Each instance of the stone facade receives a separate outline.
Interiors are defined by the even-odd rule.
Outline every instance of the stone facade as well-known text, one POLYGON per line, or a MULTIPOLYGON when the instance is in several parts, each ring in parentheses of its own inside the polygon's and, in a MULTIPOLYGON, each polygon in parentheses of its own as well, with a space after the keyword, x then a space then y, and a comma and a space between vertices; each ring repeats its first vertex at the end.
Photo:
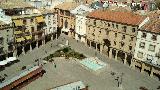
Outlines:
MULTIPOLYGON (((131 19, 128 21, 126 19, 126 23, 123 19, 123 18, 117 16, 116 14, 120 13, 121 12, 107 11, 100 11, 104 14, 113 13, 113 19, 115 20, 112 20, 112 18, 109 14, 108 16, 110 20, 106 19, 102 14, 91 12, 92 13, 88 15, 87 24, 87 44, 90 46, 92 46, 97 50, 104 53, 111 58, 113 58, 116 60, 121 60, 124 64, 128 63, 130 66, 133 57, 135 44, 136 44, 136 35, 139 25, 138 23, 134 23, 130 22, 133 18, 129 18, 131 19), (121 23, 120 21, 121 19, 121 23), (118 19, 115 19, 116 18, 118 19)), ((136 17, 140 17, 133 14, 130 16, 127 17, 132 17, 132 16, 133 15, 136 19, 136 17)), ((124 11, 123 15, 127 14, 127 12, 125 13, 124 11)), ((139 21, 138 18, 137 21, 139 21)), ((95 12, 97 12, 96 10, 95 12)), ((124 17, 125 19, 125 16, 124 17)))

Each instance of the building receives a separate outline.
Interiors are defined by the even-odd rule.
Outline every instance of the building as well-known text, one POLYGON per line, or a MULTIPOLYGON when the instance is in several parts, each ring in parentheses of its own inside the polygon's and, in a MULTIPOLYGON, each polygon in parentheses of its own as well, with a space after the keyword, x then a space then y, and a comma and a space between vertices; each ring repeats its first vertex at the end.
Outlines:
POLYGON ((160 18, 158 17, 157 19, 151 20, 146 24, 139 29, 141 30, 138 30, 137 39, 135 48, 134 59, 133 67, 138 67, 142 73, 143 72, 146 71, 151 76, 155 75, 156 76, 160 76, 160 71, 159 73, 160 69, 160 45, 159 41, 160 43, 159 37, 160 39, 160 27, 159 29, 160 23, 160 18))
POLYGON ((86 17, 87 13, 92 11, 94 10, 85 5, 82 4, 80 5, 70 12, 76 16, 75 32, 75 39, 81 41, 82 42, 86 42, 86 24, 87 18, 86 17))
POLYGON ((5 13, 1 8, 0 10, 0 43, 1 41, 0 45, 1 43, 0 48, 0 60, 5 60, 7 56, 8 57, 13 56, 14 46, 13 47, 14 41, 13 36, 14 38, 13 32, 13 28, 12 21, 10 16, 5 15, 5 13))
POLYGON ((59 6, 58 4, 55 8, 55 11, 58 15, 58 30, 57 28, 58 32, 57 30, 58 33, 63 33, 69 36, 70 37, 74 37, 75 35, 74 36, 75 32, 75 16, 74 15, 70 13, 70 11, 77 7, 79 4, 80 3, 70 2, 66 2, 61 4, 59 6))
POLYGON ((57 14, 53 11, 51 10, 53 9, 47 10, 49 9, 43 9, 39 11, 42 13, 45 18, 46 27, 45 28, 45 42, 47 42, 56 38, 57 38, 57 14))
POLYGON ((14 31, 15 38, 14 36, 15 42, 15 49, 16 47, 15 53, 18 55, 22 54, 21 53, 25 54, 27 51, 31 50, 36 47, 40 47, 39 46, 44 44, 44 27, 46 26, 43 15, 42 14, 34 13, 35 9, 35 8, 30 5, 26 3, 21 0, 17 0, 17 2, 10 0, 7 1, 2 3, 1 4, 0 8, 1 7, 5 13, 5 15, 7 15, 11 17, 12 19, 14 31))
POLYGON ((102 52, 100 53, 104 53, 111 58, 115 58, 115 60, 120 59, 118 60, 123 61, 124 64, 128 63, 129 65, 131 64, 131 60, 133 56, 134 49, 136 41, 136 35, 138 28, 141 23, 145 18, 141 16, 128 11, 123 11, 105 10, 99 9, 88 14, 87 17, 87 45, 91 47, 91 46, 95 48, 96 50, 102 52))
POLYGON ((14 41, 13 36, 14 38, 13 32, 13 28, 12 23, 10 23, 8 24, 2 21, 0 21, 0 61, 6 60, 6 57, 12 57, 14 52, 14 48, 13 43, 14 45, 14 41))

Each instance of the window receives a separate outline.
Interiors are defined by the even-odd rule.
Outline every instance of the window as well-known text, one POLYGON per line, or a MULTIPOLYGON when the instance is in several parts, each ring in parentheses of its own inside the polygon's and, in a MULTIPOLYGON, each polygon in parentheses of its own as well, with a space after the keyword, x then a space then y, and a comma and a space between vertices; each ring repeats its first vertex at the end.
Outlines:
POLYGON ((63 15, 64 11, 63 13, 63 10, 60 10, 60 14, 63 15))
POLYGON ((137 55, 138 58, 143 58, 143 52, 138 52, 137 55))
POLYGON ((151 45, 150 43, 149 48, 148 50, 154 52, 155 50, 155 45, 151 45))
POLYGON ((125 39, 125 35, 123 35, 122 38, 122 40, 125 39))
POLYGON ((147 61, 151 62, 153 60, 153 56, 148 54, 147 55, 147 61))
POLYGON ((125 46, 124 45, 124 42, 121 42, 121 47, 125 46))
POLYGON ((132 28, 132 32, 135 32, 135 28, 132 28))
POLYGON ((142 38, 146 38, 146 33, 142 33, 142 38))
POLYGON ((116 26, 117 30, 118 28, 118 23, 116 26))
POLYGON ((32 32, 34 32, 34 27, 31 27, 32 32))
POLYGON ((157 36, 156 35, 152 35, 152 40, 155 40, 153 41, 157 40, 157 36))
POLYGON ((65 22, 65 28, 68 28, 68 23, 66 19, 65 22))
POLYGON ((117 37, 117 33, 115 33, 115 37, 117 37))
POLYGON ((110 27, 110 23, 108 23, 108 27, 110 27))
POLYGON ((116 41, 114 41, 114 45, 116 45, 116 41))
POLYGON ((106 35, 109 35, 109 31, 107 29, 106 31, 106 35))
POLYGON ((95 36, 94 32, 93 34, 92 32, 92 36, 95 36))
POLYGON ((131 37, 131 41, 133 41, 134 37, 131 37))
POLYGON ((129 46, 129 50, 132 50, 132 46, 129 46))
POLYGON ((67 11, 65 12, 66 16, 70 16, 70 12, 67 11))
POLYGON ((145 48, 145 43, 143 42, 141 42, 139 46, 139 48, 145 48))
POLYGON ((23 20, 23 24, 26 24, 26 20, 23 20))
POLYGON ((113 29, 114 28, 114 24, 112 24, 113 29))
POLYGON ((33 22, 33 19, 31 19, 31 22, 33 22))
POLYGON ((96 20, 94 20, 94 25, 96 25, 96 20))
POLYGON ((123 31, 126 32, 127 27, 125 26, 123 26, 123 31))

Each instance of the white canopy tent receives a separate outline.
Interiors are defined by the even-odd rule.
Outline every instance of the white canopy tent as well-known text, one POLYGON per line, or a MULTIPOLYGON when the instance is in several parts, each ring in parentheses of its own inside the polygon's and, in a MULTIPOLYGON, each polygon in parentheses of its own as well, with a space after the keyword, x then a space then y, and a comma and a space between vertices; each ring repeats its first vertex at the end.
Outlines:
POLYGON ((9 62, 17 60, 17 58, 15 57, 10 57, 8 58, 7 59, 8 63, 9 62))
POLYGON ((9 61, 5 60, 1 61, 0 62, 0 66, 6 65, 9 61))

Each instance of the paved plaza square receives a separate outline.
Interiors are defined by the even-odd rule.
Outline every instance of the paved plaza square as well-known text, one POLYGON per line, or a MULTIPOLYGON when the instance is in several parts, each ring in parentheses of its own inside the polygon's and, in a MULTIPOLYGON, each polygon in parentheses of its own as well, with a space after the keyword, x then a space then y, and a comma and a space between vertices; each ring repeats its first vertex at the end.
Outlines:
MULTIPOLYGON (((55 63, 48 63, 44 65, 44 70, 45 68, 46 72, 43 76, 32 82, 28 85, 22 88, 22 90, 45 90, 54 87, 66 84, 72 82, 80 80, 84 82, 85 84, 89 86, 89 90, 138 90, 139 87, 143 86, 147 88, 149 89, 147 90, 157 90, 157 88, 160 84, 160 82, 144 73, 140 73, 140 72, 136 70, 132 70, 129 66, 123 64, 118 61, 112 60, 101 54, 97 52, 96 58, 97 57, 108 65, 102 73, 96 74, 93 73, 81 66, 78 62, 73 59, 69 60, 61 59, 55 59, 55 62, 57 67, 55 69, 54 64, 55 63), (118 85, 117 81, 115 80, 117 76, 118 76, 122 73, 124 73, 124 74, 122 78, 122 88, 119 88, 118 85), (113 72, 117 73, 115 75, 111 75, 112 71, 113 72)), ((28 53, 24 55, 20 55, 19 60, 21 61, 9 67, 6 67, 5 70, 0 72, 1 77, 2 76, 7 73, 8 77, 18 72, 22 66, 36 64, 35 61, 38 58, 43 58, 61 48, 56 44, 65 44, 65 40, 69 40, 69 45, 76 51, 84 54, 85 56, 90 57, 94 57, 96 51, 93 49, 88 47, 83 43, 78 42, 63 35, 61 35, 58 40, 51 41, 37 49, 35 49, 28 53), (51 42, 53 45, 53 47, 51 47, 51 42)))

